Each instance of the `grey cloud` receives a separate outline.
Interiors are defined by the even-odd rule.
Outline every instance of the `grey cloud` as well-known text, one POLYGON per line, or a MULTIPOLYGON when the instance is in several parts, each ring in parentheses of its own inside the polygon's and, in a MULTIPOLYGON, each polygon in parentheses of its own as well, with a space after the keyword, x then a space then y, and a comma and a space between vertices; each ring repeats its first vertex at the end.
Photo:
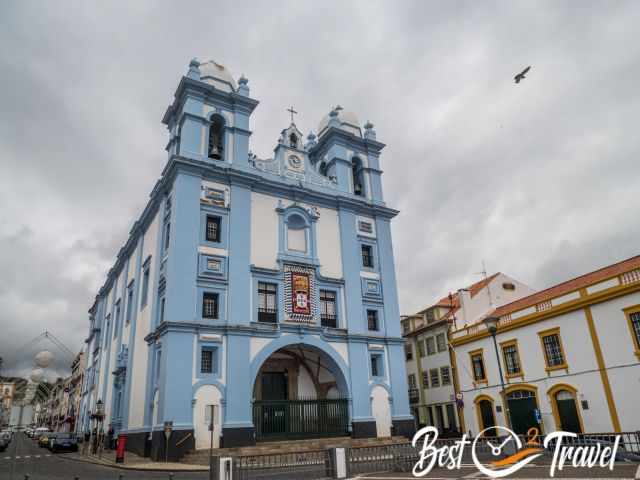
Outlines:
POLYGON ((80 2, 48 3, 24 1, 0 3, 0 217, 0 355, 47 328, 77 350, 86 330, 86 311, 165 162, 166 131, 159 121, 191 57, 212 58, 249 77, 252 94, 262 102, 253 116, 252 150, 262 156, 270 155, 292 103, 300 113, 295 121, 306 134, 337 103, 375 124, 379 139, 388 144, 382 156, 386 201, 402 211, 393 225, 402 312, 410 313, 452 290, 477 280, 483 259, 490 271, 501 270, 538 289, 638 253, 637 191, 640 186, 637 83, 640 76, 640 47, 636 32, 640 6, 637 2, 267 2, 80 2), (529 63, 534 67, 522 85, 514 86, 512 76, 529 63))

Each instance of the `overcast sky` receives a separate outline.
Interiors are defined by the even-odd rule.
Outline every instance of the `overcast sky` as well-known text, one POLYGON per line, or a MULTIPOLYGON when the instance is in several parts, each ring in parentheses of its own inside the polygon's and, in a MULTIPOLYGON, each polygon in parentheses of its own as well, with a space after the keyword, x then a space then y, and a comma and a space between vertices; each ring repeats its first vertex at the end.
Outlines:
POLYGON ((18 348, 47 328, 73 350, 79 350, 87 333, 88 308, 166 161, 167 133, 160 120, 191 58, 213 59, 249 79, 251 94, 261 102, 253 116, 251 149, 261 157, 270 156, 280 130, 288 125, 288 105, 300 112, 295 122, 306 134, 334 105, 339 104, 375 124, 379 140, 387 144, 381 159, 386 202, 401 212, 392 225, 402 313, 410 313, 459 288, 478 280, 483 259, 489 272, 502 271, 538 289, 640 253, 640 225, 638 221, 640 81, 640 2, 363 1, 161 2, 43 2, 0 0, 0 352, 9 368, 38 347, 18 348), (533 66, 525 82, 515 86, 513 76, 529 64, 533 66))

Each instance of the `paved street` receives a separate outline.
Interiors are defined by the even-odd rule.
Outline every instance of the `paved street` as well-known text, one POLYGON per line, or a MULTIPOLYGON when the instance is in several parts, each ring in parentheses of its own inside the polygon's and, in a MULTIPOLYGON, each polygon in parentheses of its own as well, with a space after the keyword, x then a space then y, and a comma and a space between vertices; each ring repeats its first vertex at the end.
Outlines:
MULTIPOLYGON (((17 433, 8 449, 0 453, 0 480, 24 480, 28 474, 30 480, 74 480, 77 476, 79 480, 91 479, 100 480, 117 480, 121 474, 123 480, 134 479, 169 479, 169 473, 126 470, 116 469, 72 460, 65 454, 51 454, 47 449, 38 447, 35 441, 31 440, 22 433, 17 433)), ((177 472, 173 474, 173 480, 207 479, 207 472, 177 472)))

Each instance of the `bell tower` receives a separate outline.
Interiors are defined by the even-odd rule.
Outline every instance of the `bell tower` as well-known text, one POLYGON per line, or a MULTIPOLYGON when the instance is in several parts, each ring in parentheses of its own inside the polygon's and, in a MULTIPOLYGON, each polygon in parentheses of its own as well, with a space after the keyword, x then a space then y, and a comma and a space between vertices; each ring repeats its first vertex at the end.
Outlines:
POLYGON ((194 58, 190 63, 188 72, 181 80, 174 96, 174 100, 164 113, 163 122, 169 131, 169 140, 166 149, 170 158, 174 155, 209 162, 220 162, 234 165, 239 168, 247 168, 249 155, 249 118, 259 102, 251 97, 247 77, 241 76, 237 82, 226 67, 214 61, 200 62, 194 58))

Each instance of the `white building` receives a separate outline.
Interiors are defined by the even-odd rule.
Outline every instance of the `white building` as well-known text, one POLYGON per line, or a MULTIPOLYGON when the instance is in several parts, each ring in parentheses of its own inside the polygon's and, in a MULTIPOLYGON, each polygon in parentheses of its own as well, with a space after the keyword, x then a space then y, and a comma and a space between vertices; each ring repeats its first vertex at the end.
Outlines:
POLYGON ((518 433, 524 433, 531 427, 536 427, 544 433, 559 430, 588 433, 605 432, 636 431, 640 429, 639 409, 640 401, 640 255, 554 286, 496 309, 490 314, 499 318, 496 343, 504 378, 509 420, 505 411, 496 353, 492 337, 482 320, 451 333, 451 340, 455 353, 460 390, 463 395, 465 431, 475 433, 495 425, 510 426, 518 433))
POLYGON ((405 354, 407 365, 410 404, 413 414, 419 424, 436 426, 442 434, 453 434, 461 432, 461 424, 456 405, 455 365, 452 365, 448 338, 449 329, 475 322, 497 307, 534 293, 532 288, 502 273, 497 273, 445 297, 414 315, 402 318, 403 335, 406 339, 405 354))

